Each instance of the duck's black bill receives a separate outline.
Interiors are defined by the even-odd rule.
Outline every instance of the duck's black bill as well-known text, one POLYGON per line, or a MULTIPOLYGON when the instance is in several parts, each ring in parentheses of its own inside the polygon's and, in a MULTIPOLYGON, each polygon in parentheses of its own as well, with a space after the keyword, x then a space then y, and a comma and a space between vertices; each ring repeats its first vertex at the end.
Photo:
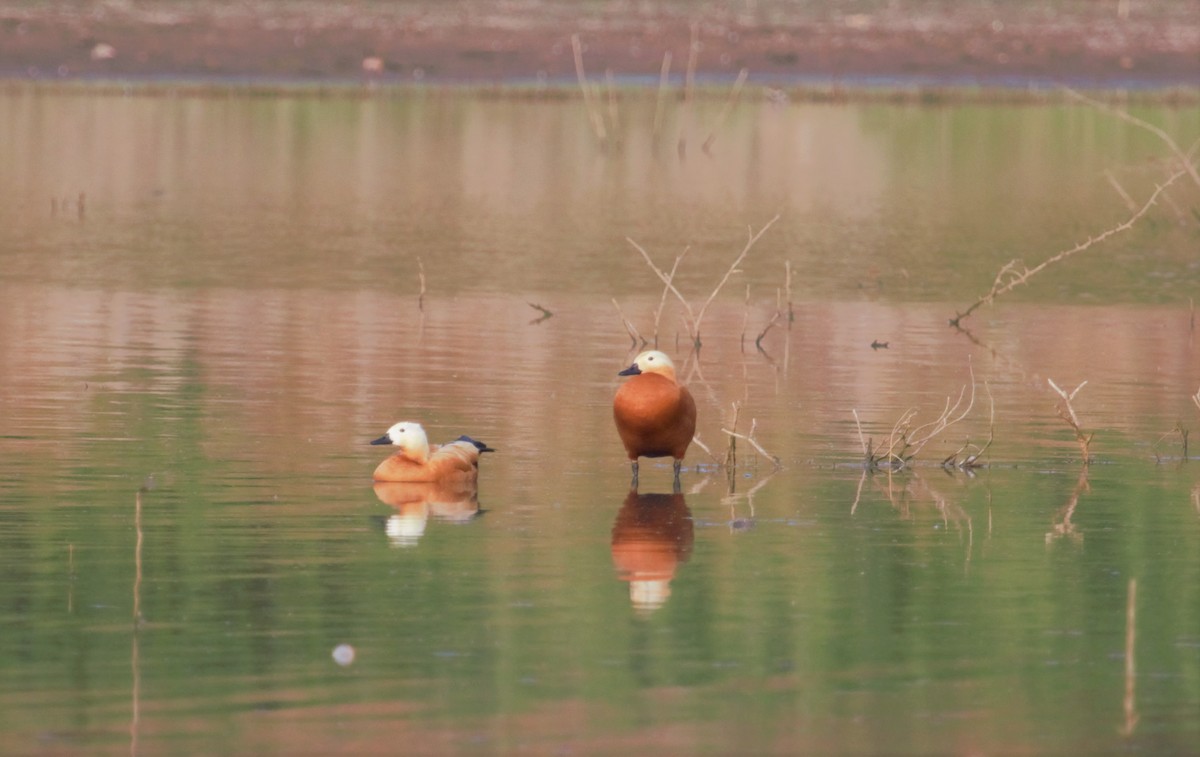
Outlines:
POLYGON ((635 363, 629 367, 619 372, 618 375, 624 376, 633 375, 637 375, 641 373, 641 371, 635 363))
POLYGON ((385 434, 385 435, 381 437, 370 442, 371 445, 384 445, 392 443, 391 439, 385 434))

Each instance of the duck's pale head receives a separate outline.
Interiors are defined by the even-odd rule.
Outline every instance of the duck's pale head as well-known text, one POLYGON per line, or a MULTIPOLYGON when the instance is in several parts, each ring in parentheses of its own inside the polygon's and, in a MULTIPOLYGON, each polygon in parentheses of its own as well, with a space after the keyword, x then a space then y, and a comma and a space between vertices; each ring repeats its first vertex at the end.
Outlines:
POLYGON ((417 462, 422 463, 428 459, 429 449, 427 436, 422 426, 415 422, 399 422, 390 427, 384 435, 370 442, 374 445, 383 445, 388 444, 397 446, 404 455, 417 462))
POLYGON ((675 366, 669 357, 663 352, 656 350, 644 351, 637 356, 631 366, 621 371, 617 375, 636 375, 644 373, 656 373, 675 380, 676 376, 675 366))

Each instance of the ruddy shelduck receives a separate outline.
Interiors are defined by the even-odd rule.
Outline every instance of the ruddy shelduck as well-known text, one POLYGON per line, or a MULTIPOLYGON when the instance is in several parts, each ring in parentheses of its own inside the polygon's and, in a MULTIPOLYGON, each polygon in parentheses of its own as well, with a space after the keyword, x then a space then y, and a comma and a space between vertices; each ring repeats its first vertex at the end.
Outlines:
POLYGON ((431 448, 426 433, 420 424, 413 422, 401 422, 391 426, 383 437, 370 441, 372 445, 390 444, 398 447, 399 451, 379 464, 374 473, 374 481, 407 483, 428 482, 444 483, 455 482, 473 482, 477 479, 479 458, 482 453, 496 451, 482 442, 463 436, 452 442, 431 448))
POLYGON ((632 468, 632 487, 636 489, 638 481, 638 457, 674 457, 674 483, 678 488, 681 463, 694 436, 697 413, 696 404, 689 390, 678 382, 674 364, 664 352, 653 350, 640 353, 631 365, 617 375, 633 376, 619 388, 614 398, 613 413, 619 435, 626 449, 632 468))

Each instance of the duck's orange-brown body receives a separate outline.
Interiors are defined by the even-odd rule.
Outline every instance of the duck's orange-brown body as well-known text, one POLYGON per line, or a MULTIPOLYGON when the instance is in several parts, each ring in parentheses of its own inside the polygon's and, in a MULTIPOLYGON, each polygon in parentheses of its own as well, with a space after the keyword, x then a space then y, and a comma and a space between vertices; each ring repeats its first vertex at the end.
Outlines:
POLYGON ((424 482, 472 482, 477 479, 480 450, 469 442, 457 441, 433 449, 425 461, 411 459, 406 451, 401 451, 382 461, 374 470, 374 481, 411 483, 424 482))
POLYGON ((632 475, 631 488, 636 490, 638 483, 639 457, 674 457, 674 484, 678 492, 681 463, 694 436, 697 412, 696 403, 688 390, 678 382, 673 363, 666 354, 655 349, 639 354, 633 364, 618 374, 632 377, 617 390, 613 406, 614 420, 631 463, 632 475))
POLYGON ((678 384, 673 378, 658 373, 641 373, 632 377, 620 387, 614 399, 613 412, 618 432, 631 461, 641 457, 672 457, 678 460, 683 459, 694 435, 697 415, 696 403, 687 388, 678 384))
POLYGON ((399 451, 381 462, 374 471, 374 480, 378 482, 421 483, 474 483, 478 475, 478 464, 480 453, 494 451, 485 444, 464 436, 452 442, 431 448, 426 435, 419 423, 401 422, 392 426, 384 436, 371 442, 371 444, 390 444, 399 447, 399 451))

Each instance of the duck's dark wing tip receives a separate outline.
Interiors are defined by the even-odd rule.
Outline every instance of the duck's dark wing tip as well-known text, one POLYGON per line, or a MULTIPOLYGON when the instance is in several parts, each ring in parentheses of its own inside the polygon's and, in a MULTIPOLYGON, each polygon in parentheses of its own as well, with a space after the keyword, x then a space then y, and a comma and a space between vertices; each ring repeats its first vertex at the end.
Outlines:
POLYGON ((496 451, 494 448, 490 448, 486 443, 473 439, 466 435, 462 435, 455 441, 461 441, 469 443, 475 446, 481 453, 486 452, 492 452, 496 451))

